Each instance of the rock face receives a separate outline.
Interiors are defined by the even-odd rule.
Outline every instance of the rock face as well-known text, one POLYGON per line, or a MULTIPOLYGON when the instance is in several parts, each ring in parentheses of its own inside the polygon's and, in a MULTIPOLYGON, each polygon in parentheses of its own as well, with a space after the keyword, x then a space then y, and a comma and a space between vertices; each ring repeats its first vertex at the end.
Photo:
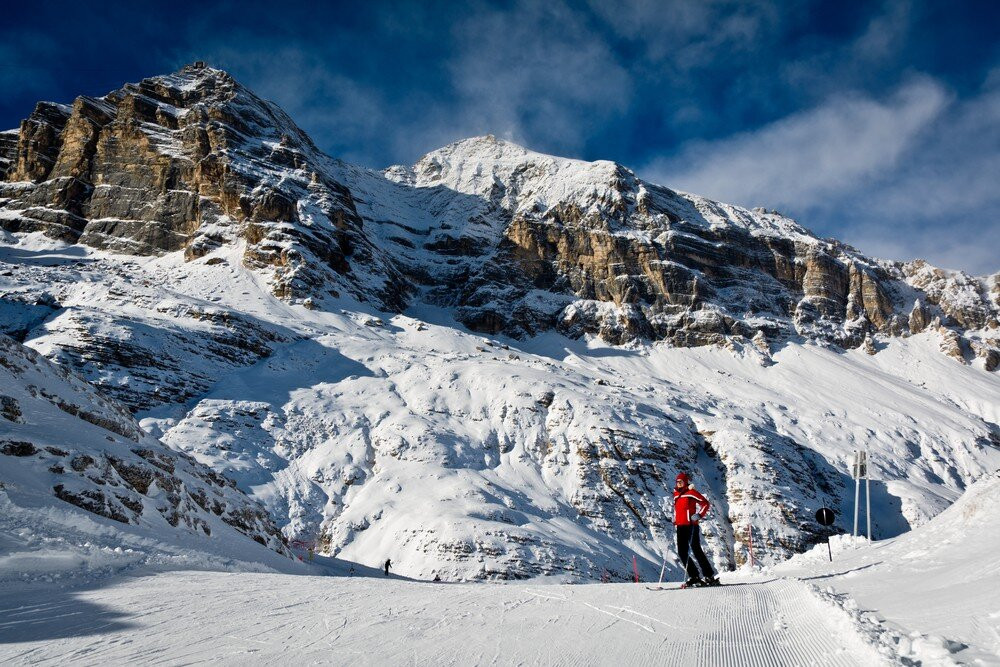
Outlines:
POLYGON ((200 257, 224 243, 245 240, 244 263, 270 273, 274 293, 288 299, 348 290, 388 310, 402 307, 406 286, 365 237, 349 190, 329 176, 333 165, 279 108, 256 97, 222 71, 191 65, 172 75, 147 79, 98 98, 80 97, 70 106, 42 102, 22 124, 14 146, 8 132, 0 144, 7 184, 0 185, 0 225, 12 232, 41 231, 51 238, 129 254, 148 255, 183 250, 189 259, 200 257))
POLYGON ((728 338, 782 340, 797 335, 857 348, 871 335, 895 336, 922 331, 934 316, 956 331, 998 326, 997 276, 984 280, 915 263, 903 264, 871 259, 835 240, 822 240, 782 215, 722 204, 642 181, 631 171, 610 161, 589 163, 541 155, 490 136, 461 141, 424 156, 414 167, 393 167, 379 174, 330 160, 280 109, 239 85, 227 73, 199 65, 127 86, 98 99, 81 96, 70 106, 41 102, 17 133, 0 136, 0 168, 7 172, 0 190, 0 225, 11 232, 40 230, 50 237, 141 256, 181 251, 191 261, 239 240, 246 242, 242 263, 264 271, 276 296, 317 308, 343 292, 383 310, 400 311, 422 293, 424 300, 453 309, 459 320, 474 330, 520 337, 555 328, 574 336, 594 334, 615 345, 637 339, 667 340, 678 347, 724 343, 728 338))
POLYGON ((642 181, 629 170, 610 162, 588 163, 540 155, 489 136, 462 141, 427 155, 411 169, 392 168, 387 177, 430 190, 445 188, 484 199, 495 236, 484 244, 481 230, 467 224, 449 248, 481 248, 480 258, 444 280, 458 289, 442 290, 441 301, 455 306, 461 320, 474 329, 520 336, 555 327, 570 335, 595 334, 615 344, 639 338, 670 341, 677 346, 696 346, 757 337, 783 340, 798 335, 858 348, 869 335, 896 336, 923 329, 929 316, 940 315, 949 326, 979 328, 996 321, 999 308, 981 280, 916 264, 907 265, 871 259, 835 240, 821 240, 790 219, 758 209, 752 211, 715 202, 642 181), (915 318, 909 317, 915 287, 925 303, 915 318))
POLYGON ((214 531, 231 528, 280 553, 289 554, 280 533, 265 511, 234 488, 234 483, 188 457, 171 450, 142 431, 125 408, 99 396, 89 384, 0 333, 0 382, 6 395, 0 396, 0 460, 6 481, 50 493, 61 500, 108 519, 125 524, 154 526, 164 521, 173 528, 198 533, 210 540, 214 531))

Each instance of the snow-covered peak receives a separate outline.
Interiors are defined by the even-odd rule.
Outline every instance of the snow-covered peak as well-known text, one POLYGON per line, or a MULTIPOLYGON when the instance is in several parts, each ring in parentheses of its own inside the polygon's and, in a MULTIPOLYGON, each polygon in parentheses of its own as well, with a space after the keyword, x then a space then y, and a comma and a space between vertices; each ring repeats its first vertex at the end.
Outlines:
POLYGON ((674 191, 666 186, 643 181, 631 170, 613 161, 601 160, 591 162, 548 155, 490 135, 461 140, 427 154, 410 169, 394 166, 384 172, 387 178, 398 183, 420 187, 445 187, 461 193, 485 197, 498 203, 515 214, 543 214, 556 207, 575 206, 584 214, 596 213, 606 217, 616 217, 620 214, 632 215, 640 209, 651 215, 666 214, 660 222, 680 219, 699 227, 736 227, 759 235, 782 236, 799 241, 816 241, 816 237, 792 219, 760 209, 751 210, 710 200, 696 195, 674 191))
POLYGON ((242 86, 226 71, 206 66, 201 62, 188 65, 172 73, 149 77, 137 83, 127 83, 122 88, 110 93, 106 97, 114 98, 122 94, 135 93, 143 94, 158 98, 168 98, 172 101, 182 100, 186 102, 224 102, 239 93, 253 95, 250 91, 242 86))
MULTIPOLYGON (((585 161, 551 155, 531 150, 514 142, 499 138, 491 134, 486 134, 457 141, 429 153, 419 161, 418 165, 430 159, 439 158, 462 162, 473 162, 478 161, 514 164, 534 163, 586 166, 593 164, 585 161)), ((614 163, 607 161, 597 161, 601 164, 614 166, 614 163)))
POLYGON ((210 67, 199 61, 170 74, 149 77, 136 83, 128 83, 100 99, 114 106, 126 105, 142 120, 173 129, 180 119, 185 119, 182 124, 220 125, 236 131, 229 136, 230 142, 247 144, 240 151, 252 153, 257 146, 264 145, 269 156, 271 149, 293 150, 308 156, 313 163, 325 162, 329 159, 317 149, 311 140, 279 106, 258 96, 251 90, 242 85, 226 71, 210 67))
POLYGON ((216 85, 223 84, 240 86, 228 72, 199 63, 194 63, 185 66, 176 72, 162 76, 152 77, 152 80, 158 80, 173 85, 182 90, 190 91, 208 88, 216 85))
MULTIPOLYGON (((640 184, 633 173, 614 162, 603 160, 593 162, 552 156, 530 150, 512 142, 486 135, 456 142, 429 153, 419 160, 412 169, 412 183, 418 187, 443 186, 462 193, 488 197, 516 212, 536 210, 544 211, 556 205, 575 204, 586 210, 593 206, 621 202, 623 190, 635 190, 640 184)), ((387 175, 394 180, 402 180, 394 173, 387 175)))

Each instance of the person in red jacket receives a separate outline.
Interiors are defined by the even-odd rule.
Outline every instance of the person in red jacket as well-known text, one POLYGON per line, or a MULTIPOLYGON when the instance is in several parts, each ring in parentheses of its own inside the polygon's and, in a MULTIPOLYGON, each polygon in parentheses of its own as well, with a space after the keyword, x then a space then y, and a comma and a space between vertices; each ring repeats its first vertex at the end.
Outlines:
POLYGON ((709 501, 695 489, 688 475, 683 472, 677 475, 674 492, 674 523, 676 528, 678 555, 686 569, 687 579, 685 586, 708 585, 719 585, 719 582, 700 544, 699 520, 704 518, 710 507, 709 501))

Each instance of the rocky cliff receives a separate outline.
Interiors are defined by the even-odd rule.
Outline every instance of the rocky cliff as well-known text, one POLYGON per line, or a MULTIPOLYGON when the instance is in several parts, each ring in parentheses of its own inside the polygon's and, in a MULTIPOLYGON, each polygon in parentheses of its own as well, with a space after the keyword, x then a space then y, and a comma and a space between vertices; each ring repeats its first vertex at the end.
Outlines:
MULTIPOLYGON (((456 307, 460 318, 473 329, 524 336, 554 327, 570 335, 595 334, 616 345, 633 339, 666 340, 677 346, 756 343, 762 349, 793 336, 825 340, 846 347, 858 347, 874 336, 899 336, 917 332, 931 324, 956 330, 998 330, 997 275, 981 279, 929 267, 923 262, 904 264, 873 259, 834 239, 819 239, 797 223, 774 212, 730 206, 639 180, 630 170, 610 162, 587 163, 541 155, 491 136, 462 141, 426 155, 411 169, 397 167, 387 171, 388 178, 429 190, 444 188, 486 201, 488 225, 462 225, 432 247, 475 258, 447 277, 445 288, 431 285, 439 301, 456 307), (538 299, 539 291, 557 298, 538 299)), ((989 359, 996 342, 989 334, 974 352, 989 359)))
POLYGON ((407 287, 366 236, 349 190, 329 176, 332 164, 278 107, 255 96, 224 72, 194 64, 174 74, 127 85, 100 98, 78 97, 71 106, 41 102, 21 125, 15 145, 9 132, 0 147, 7 168, 0 194, 2 228, 15 232, 40 231, 51 238, 127 254, 152 255, 182 250, 188 260, 201 257, 220 244, 242 242, 244 263, 267 271, 274 293, 289 299, 351 291, 385 309, 401 308, 407 287))

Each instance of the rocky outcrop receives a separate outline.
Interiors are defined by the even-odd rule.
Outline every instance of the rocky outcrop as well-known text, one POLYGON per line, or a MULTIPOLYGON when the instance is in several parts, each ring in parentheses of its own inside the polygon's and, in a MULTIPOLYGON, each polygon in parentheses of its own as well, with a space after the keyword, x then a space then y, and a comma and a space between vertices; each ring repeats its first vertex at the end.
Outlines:
POLYGON ((1000 342, 995 340, 989 341, 980 339, 971 341, 971 347, 977 358, 983 359, 984 370, 993 371, 1000 367, 1000 342))
MULTIPOLYGON (((476 262, 458 262, 462 269, 442 279, 453 288, 437 300, 456 309, 459 319, 474 330, 523 336, 556 326, 569 335, 594 334, 616 344, 639 338, 669 341, 678 346, 724 344, 729 337, 752 338, 759 334, 774 342, 794 336, 824 339, 846 347, 857 347, 872 336, 896 336, 924 329, 931 314, 921 306, 912 314, 905 300, 915 286, 912 267, 870 259, 838 241, 819 239, 794 222, 778 214, 724 205, 641 181, 631 171, 612 163, 585 163, 540 155, 489 136, 459 142, 426 156, 410 170, 398 166, 386 174, 398 182, 434 190, 444 187, 487 200, 496 235, 491 243, 464 243, 467 248, 480 248, 476 262), (552 296, 540 300, 539 290, 552 296)), ((963 326, 982 326, 998 312, 972 278, 945 279, 924 299, 935 307, 942 298, 963 326), (973 305, 958 307, 955 296, 960 291, 973 305)))
MULTIPOLYGON (((284 298, 320 300, 343 289, 386 310, 401 308, 407 287, 364 236, 350 192, 331 175, 330 162, 279 108, 256 97, 223 72, 195 64, 174 74, 127 85, 101 98, 80 97, 70 106, 40 103, 20 127, 13 161, 0 188, 1 225, 10 232, 41 231, 50 237, 117 252, 146 255, 184 250, 188 259, 198 258, 235 239, 246 239, 245 264, 271 273, 274 293, 284 298)), ((0 149, 9 154, 9 139, 0 149)))
POLYGON ((965 363, 965 357, 963 347, 963 337, 957 332, 943 326, 938 326, 937 331, 941 338, 940 348, 943 353, 955 359, 960 362, 965 363))
POLYGON ((283 537, 265 510, 234 488, 235 484, 183 454, 172 451, 142 431, 125 408, 98 395, 87 383, 0 333, 0 385, 13 396, 0 396, 6 427, 0 427, 0 469, 7 473, 16 470, 18 483, 37 492, 47 492, 68 503, 92 513, 120 523, 159 526, 164 520, 172 527, 201 534, 208 539, 224 523, 261 544, 288 555, 283 537))
POLYGON ((921 291, 929 303, 935 305, 943 315, 947 323, 953 323, 967 329, 980 329, 984 328, 997 329, 1000 325, 1000 303, 997 285, 1000 280, 1000 273, 984 278, 973 277, 961 272, 944 270, 929 265, 921 260, 899 265, 902 275, 909 285, 921 291))
POLYGON ((16 129, 15 130, 0 131, 0 181, 15 167, 17 160, 17 152, 19 140, 19 133, 16 129))
POLYGON ((12 397, 4 395, 0 395, 0 416, 10 421, 17 423, 22 423, 22 413, 16 399, 12 397))
POLYGON ((923 331, 930 323, 930 315, 928 310, 918 298, 915 302, 908 318, 908 326, 911 334, 917 334, 923 331))

